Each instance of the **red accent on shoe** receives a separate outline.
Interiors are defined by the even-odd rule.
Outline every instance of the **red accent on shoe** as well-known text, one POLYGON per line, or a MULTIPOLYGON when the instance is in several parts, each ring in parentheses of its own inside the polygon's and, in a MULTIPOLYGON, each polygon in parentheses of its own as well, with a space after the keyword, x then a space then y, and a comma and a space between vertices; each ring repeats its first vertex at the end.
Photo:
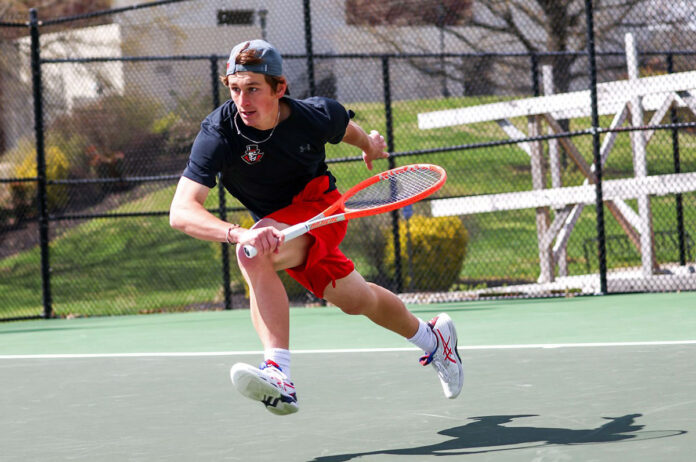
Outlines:
POLYGON ((436 332, 438 336, 442 341, 443 348, 443 352, 445 356, 445 359, 450 361, 456 364, 456 361, 452 355, 453 354, 453 350, 452 349, 449 345, 451 338, 449 338, 445 340, 440 330, 438 329, 437 328, 436 332))

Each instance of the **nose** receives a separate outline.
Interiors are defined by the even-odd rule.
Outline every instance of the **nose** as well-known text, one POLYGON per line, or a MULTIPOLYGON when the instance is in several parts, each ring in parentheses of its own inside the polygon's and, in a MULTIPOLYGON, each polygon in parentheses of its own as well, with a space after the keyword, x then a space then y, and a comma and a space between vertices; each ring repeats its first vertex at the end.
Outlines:
POLYGON ((251 101, 250 94, 242 90, 239 94, 239 102, 241 106, 247 106, 249 105, 251 101))

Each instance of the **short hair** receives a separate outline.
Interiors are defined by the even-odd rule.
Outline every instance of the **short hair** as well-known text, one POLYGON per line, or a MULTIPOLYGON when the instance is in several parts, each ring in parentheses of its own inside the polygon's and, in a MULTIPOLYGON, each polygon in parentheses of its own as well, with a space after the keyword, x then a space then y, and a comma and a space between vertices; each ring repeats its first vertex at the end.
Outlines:
MULTIPOLYGON (((258 64, 262 62, 261 58, 257 56, 257 51, 253 49, 243 49, 238 55, 235 61, 238 64, 258 64)), ((285 83, 286 85, 285 95, 290 95, 288 82, 284 76, 273 76, 264 74, 265 80, 271 87, 274 92, 277 91, 277 88, 280 83, 285 83)), ((229 85, 229 76, 225 75, 226 76, 220 76, 220 80, 227 88, 229 85)))

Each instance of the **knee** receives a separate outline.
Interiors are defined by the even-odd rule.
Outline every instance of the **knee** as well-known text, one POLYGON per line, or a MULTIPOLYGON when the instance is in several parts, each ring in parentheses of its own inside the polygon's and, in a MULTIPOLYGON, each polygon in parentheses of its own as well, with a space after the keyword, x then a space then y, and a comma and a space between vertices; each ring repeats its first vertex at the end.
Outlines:
POLYGON ((236 245, 236 253, 237 263, 243 275, 248 279, 248 275, 260 272, 265 270, 269 271, 273 271, 270 256, 257 256, 253 258, 247 257, 241 245, 236 245))
POLYGON ((249 268, 253 267, 254 261, 256 259, 251 259, 247 257, 241 245, 237 245, 235 251, 236 249, 236 257, 239 267, 243 270, 248 267, 249 268))
POLYGON ((358 301, 349 303, 345 303, 338 307, 346 314, 351 315, 362 315, 364 312, 364 306, 358 301))

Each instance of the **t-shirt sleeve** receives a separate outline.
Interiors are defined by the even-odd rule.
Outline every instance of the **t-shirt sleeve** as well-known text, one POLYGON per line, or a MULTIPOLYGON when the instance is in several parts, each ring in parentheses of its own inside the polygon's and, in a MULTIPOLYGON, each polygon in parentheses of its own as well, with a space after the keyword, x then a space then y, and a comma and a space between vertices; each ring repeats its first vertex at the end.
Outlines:
POLYGON ((183 176, 205 186, 212 188, 216 185, 217 175, 222 169, 222 163, 225 153, 229 149, 221 134, 211 127, 208 123, 204 122, 193 144, 188 162, 183 174, 183 176))
POLYGON ((349 113, 344 106, 335 100, 326 98, 324 101, 327 111, 330 116, 330 126, 328 132, 328 137, 327 141, 332 144, 337 144, 341 142, 345 134, 346 129, 350 120, 349 113))

